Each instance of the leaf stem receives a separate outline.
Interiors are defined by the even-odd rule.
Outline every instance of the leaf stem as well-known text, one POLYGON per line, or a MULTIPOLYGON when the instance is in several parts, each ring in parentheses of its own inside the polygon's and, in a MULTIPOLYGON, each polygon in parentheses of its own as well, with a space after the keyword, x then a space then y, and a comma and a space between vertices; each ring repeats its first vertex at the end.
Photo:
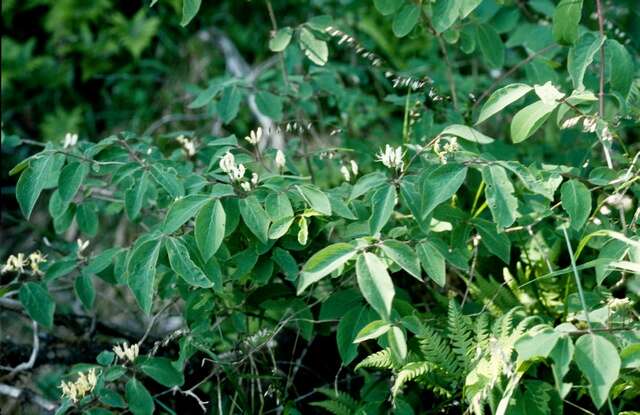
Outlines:
POLYGON ((583 289, 581 283, 580 277, 577 270, 573 250, 568 235, 565 225, 562 229, 569 254, 570 255, 571 265, 575 279, 577 288, 582 307, 589 332, 591 332, 592 328, 584 295, 583 289))

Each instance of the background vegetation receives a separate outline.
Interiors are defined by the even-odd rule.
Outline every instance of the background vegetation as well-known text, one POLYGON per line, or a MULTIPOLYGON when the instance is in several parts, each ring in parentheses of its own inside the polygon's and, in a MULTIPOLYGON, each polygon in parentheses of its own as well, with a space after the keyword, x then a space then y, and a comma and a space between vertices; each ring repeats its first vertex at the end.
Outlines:
POLYGON ((392 0, 236 1, 160 0, 149 3, 63 0, 2 2, 2 269, 0 284, 0 405, 9 413, 359 413, 491 413, 495 414, 630 413, 640 410, 640 308, 640 206, 640 82, 638 66, 640 23, 636 1, 564 0, 392 0))

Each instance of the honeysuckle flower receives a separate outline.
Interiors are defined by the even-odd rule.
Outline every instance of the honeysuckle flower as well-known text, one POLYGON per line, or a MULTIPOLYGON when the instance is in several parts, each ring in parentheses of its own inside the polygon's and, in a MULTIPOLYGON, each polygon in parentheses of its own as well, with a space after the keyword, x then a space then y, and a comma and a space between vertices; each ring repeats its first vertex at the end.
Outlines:
POLYGON ((94 389, 97 383, 97 374, 95 368, 91 368, 89 371, 80 373, 77 379, 73 382, 66 382, 62 381, 59 387, 61 388, 63 397, 68 399, 75 403, 82 399, 87 393, 91 393, 94 389))
POLYGON ((596 118, 594 117, 585 117, 583 123, 583 131, 591 133, 595 132, 597 125, 596 118))
POLYGON ((353 160, 351 160, 350 163, 352 172, 354 176, 357 176, 359 171, 358 164, 353 160))
POLYGON ((78 251, 78 255, 82 255, 83 251, 89 246, 90 242, 89 240, 83 241, 82 239, 78 238, 77 241, 78 251))
POLYGON ((403 171, 404 164, 402 159, 403 157, 402 147, 400 146, 394 149, 394 148, 387 144, 383 152, 381 149, 377 155, 376 160, 383 163, 387 168, 394 169, 399 171, 403 171))
POLYGON ((41 275, 43 274, 39 267, 41 263, 42 263, 46 262, 46 255, 42 255, 39 251, 34 251, 36 252, 32 252, 29 256, 29 261, 32 272, 36 275, 41 275))
POLYGON ((240 185, 243 190, 247 192, 249 192, 251 189, 251 184, 248 182, 242 182, 240 185))
POLYGON ((629 196, 620 194, 612 194, 605 199, 606 203, 622 210, 626 211, 630 210, 633 206, 633 201, 629 196))
POLYGON ((257 186, 257 185, 259 181, 259 176, 258 174, 254 172, 253 174, 252 172, 251 183, 253 186, 257 186))
POLYGON ((340 171, 341 172, 343 176, 345 181, 349 182, 350 180, 350 172, 349 170, 345 165, 341 166, 340 171))
POLYGON ((4 263, 0 272, 3 274, 9 272, 20 272, 20 273, 24 272, 24 268, 27 264, 27 261, 23 253, 19 253, 16 255, 10 255, 5 264, 4 263))
POLYGON ((232 153, 228 151, 220 160, 219 165, 220 168, 223 172, 228 173, 235 167, 235 159, 232 153))
POLYGON ((581 120, 582 116, 577 116, 575 117, 569 118, 564 121, 561 127, 561 129, 566 129, 571 128, 578 124, 579 121, 581 120))
POLYGON ((183 135, 179 135, 176 140, 181 144, 188 156, 192 156, 196 154, 195 142, 192 140, 190 140, 183 135))
POLYGON ((250 135, 245 137, 245 140, 249 142, 249 143, 253 145, 257 145, 261 140, 262 136, 262 128, 258 127, 255 131, 251 130, 250 135))
POLYGON ((132 363, 135 361, 139 354, 139 348, 138 344, 129 345, 129 344, 125 342, 120 345, 117 345, 112 348, 114 352, 119 359, 124 361, 126 360, 132 363))
POLYGON ((67 148, 72 147, 76 145, 78 140, 78 134, 72 133, 66 133, 63 143, 63 148, 67 148))
POLYGON ((286 163, 286 159, 285 155, 281 150, 277 150, 275 158, 275 164, 278 169, 282 169, 284 168, 286 163))

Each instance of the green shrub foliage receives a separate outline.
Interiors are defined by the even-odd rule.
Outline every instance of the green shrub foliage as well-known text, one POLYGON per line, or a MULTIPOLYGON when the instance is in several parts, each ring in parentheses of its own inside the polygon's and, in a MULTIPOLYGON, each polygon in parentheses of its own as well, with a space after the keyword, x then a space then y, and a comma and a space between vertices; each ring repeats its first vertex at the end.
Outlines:
MULTIPOLYGON (((0 392, 36 409, 66 413, 284 413, 383 414, 453 413, 486 414, 634 413, 640 399, 640 329, 638 306, 640 291, 640 149, 637 5, 630 1, 382 0, 242 3, 252 16, 240 16, 231 1, 216 6, 192 0, 158 1, 130 13, 102 1, 83 8, 73 2, 45 2, 45 49, 22 37, 3 39, 3 103, 16 112, 3 117, 3 153, 27 147, 29 155, 8 172, 15 180, 15 210, 31 225, 3 239, 2 322, 14 317, 5 336, 0 392), (182 114, 139 129, 154 114, 163 115, 150 90, 127 100, 120 83, 114 96, 139 110, 124 132, 118 119, 88 127, 79 114, 92 104, 72 94, 72 109, 50 108, 35 118, 41 126, 29 130, 22 121, 18 86, 41 81, 33 75, 45 71, 56 81, 45 91, 73 89, 55 63, 56 50, 81 69, 82 80, 118 72, 110 59, 129 54, 137 71, 166 59, 165 49, 187 32, 214 51, 190 51, 192 62, 207 73, 180 84, 181 101, 170 105, 182 114), (30 326, 34 334, 32 358, 24 364, 9 349, 30 326), (71 355, 60 359, 53 347, 67 347, 71 355), (26 246, 24 232, 35 236, 26 246)), ((4 20, 36 11, 3 4, 4 20)))

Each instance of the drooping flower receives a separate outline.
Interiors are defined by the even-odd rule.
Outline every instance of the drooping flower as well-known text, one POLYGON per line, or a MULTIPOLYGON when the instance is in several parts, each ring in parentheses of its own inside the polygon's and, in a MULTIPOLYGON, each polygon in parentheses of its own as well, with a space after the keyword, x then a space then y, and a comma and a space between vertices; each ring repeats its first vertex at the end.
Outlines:
POLYGON ((78 377, 74 382, 66 382, 62 381, 59 387, 62 389, 62 396, 69 399, 74 403, 76 403, 84 397, 87 393, 91 393, 94 389, 97 383, 97 375, 95 367, 86 372, 81 372, 78 377))
POLYGON ((67 148, 72 147, 76 145, 78 140, 78 134, 72 133, 66 133, 63 143, 63 148, 67 148))
POLYGON ((261 140, 262 136, 262 128, 258 127, 255 131, 251 130, 250 135, 245 137, 245 140, 249 142, 249 143, 253 145, 257 145, 261 140))
POLYGON ((282 169, 285 167, 286 161, 285 155, 281 150, 277 150, 275 158, 275 164, 278 169, 282 169))
POLYGON ((125 342, 120 345, 113 346, 113 350, 119 359, 123 360, 127 360, 132 363, 135 361, 139 354, 139 348, 138 344, 129 345, 129 344, 125 342))
POLYGON ((403 157, 402 147, 400 146, 394 149, 394 148, 387 144, 383 152, 381 149, 377 155, 376 160, 383 163, 383 165, 391 169, 397 170, 401 172, 404 166, 403 157))

